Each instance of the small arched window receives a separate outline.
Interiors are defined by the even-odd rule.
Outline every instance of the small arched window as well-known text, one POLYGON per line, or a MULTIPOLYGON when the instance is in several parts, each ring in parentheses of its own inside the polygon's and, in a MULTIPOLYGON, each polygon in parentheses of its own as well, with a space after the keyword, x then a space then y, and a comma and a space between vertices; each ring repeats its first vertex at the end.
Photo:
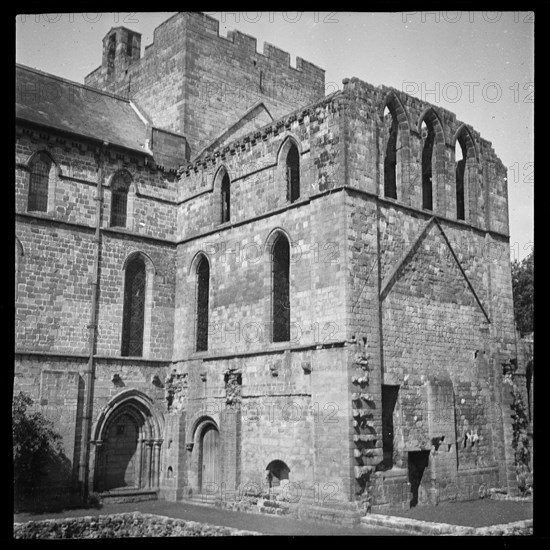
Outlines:
POLYGON ((465 171, 467 159, 467 149, 464 138, 460 136, 456 141, 455 148, 455 157, 456 167, 455 171, 456 193, 456 198, 457 220, 465 220, 465 195, 464 191, 465 177, 465 171))
POLYGON ((126 227, 127 223, 128 205, 128 194, 131 182, 131 176, 126 172, 120 172, 114 176, 111 185, 111 214, 110 225, 113 227, 126 227))
POLYGON ((432 170, 432 166, 435 135, 433 125, 429 120, 424 120, 421 129, 421 135, 423 140, 422 161, 422 208, 428 210, 433 210, 433 193, 432 170))
POLYGON ((203 256, 198 264, 196 274, 197 274, 196 307, 196 351, 208 351, 208 330, 209 308, 209 287, 210 269, 208 260, 203 256))
POLYGON ((145 310, 146 278, 146 269, 145 264, 142 258, 136 257, 127 264, 125 277, 122 338, 121 355, 124 356, 141 357, 143 354, 143 342, 145 310))
POLYGON ((222 179, 221 190, 222 210, 221 223, 229 222, 231 213, 230 210, 231 205, 230 186, 230 180, 229 176, 226 171, 222 179))
POLYGON ((298 149, 296 145, 293 142, 288 151, 286 159, 287 198, 292 203, 299 199, 300 195, 300 157, 298 149))
POLYGON ((275 460, 270 462, 266 469, 267 473, 267 480, 269 484, 269 487, 275 487, 279 486, 281 480, 288 480, 289 478, 290 469, 288 467, 283 461, 279 460, 275 460))
POLYGON ((388 137, 384 160, 384 196, 390 198, 397 199, 396 169, 397 163, 397 146, 399 129, 397 117, 387 106, 384 112, 384 117, 385 125, 388 131, 388 137))
POLYGON ((284 342, 290 340, 290 287, 289 282, 290 252, 290 248, 288 240, 285 236, 281 234, 277 238, 273 246, 272 253, 272 275, 273 285, 272 306, 273 342, 284 342))
POLYGON ((30 169, 29 191, 28 200, 28 211, 46 212, 48 209, 48 196, 50 180, 53 176, 54 165, 50 157, 45 152, 40 152, 31 160, 30 169))

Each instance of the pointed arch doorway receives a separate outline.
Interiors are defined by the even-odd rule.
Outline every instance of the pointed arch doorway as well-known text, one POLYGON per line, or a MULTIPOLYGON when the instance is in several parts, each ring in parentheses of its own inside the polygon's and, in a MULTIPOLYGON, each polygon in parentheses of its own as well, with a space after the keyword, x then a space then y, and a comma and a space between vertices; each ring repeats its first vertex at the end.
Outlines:
POLYGON ((126 390, 115 396, 101 412, 92 431, 93 436, 91 442, 94 447, 91 458, 90 471, 90 479, 92 490, 99 492, 125 490, 157 490, 159 486, 161 466, 161 455, 163 428, 163 419, 154 408, 152 400, 137 390, 126 390))
POLYGON ((213 423, 206 423, 201 432, 200 437, 199 476, 199 484, 201 493, 213 493, 219 486, 221 478, 220 441, 219 431, 213 423))
POLYGON ((141 426, 128 413, 122 413, 112 422, 107 430, 104 444, 105 460, 104 469, 103 490, 108 491, 113 489, 128 488, 138 488, 141 484, 141 474, 138 462, 138 439, 141 426))

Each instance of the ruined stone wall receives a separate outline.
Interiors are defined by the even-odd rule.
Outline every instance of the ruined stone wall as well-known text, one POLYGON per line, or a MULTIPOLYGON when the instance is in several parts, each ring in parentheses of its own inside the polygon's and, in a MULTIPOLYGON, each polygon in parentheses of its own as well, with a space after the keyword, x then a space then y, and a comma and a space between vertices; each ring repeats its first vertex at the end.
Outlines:
POLYGON ((454 143, 462 125, 453 114, 391 89, 367 85, 356 79, 345 81, 343 104, 344 130, 345 183, 358 191, 346 193, 347 260, 353 267, 347 279, 348 334, 368 339, 372 370, 367 388, 377 406, 369 410, 374 438, 371 461, 357 455, 358 464, 375 465, 382 459, 381 384, 400 386, 394 414, 394 469, 372 474, 366 493, 376 509, 403 504, 408 507, 411 497, 407 458, 409 451, 425 449, 431 453, 420 490, 425 501, 477 498, 484 485, 509 484, 511 432, 501 396, 502 372, 501 357, 514 355, 514 341, 507 216, 506 171, 487 142, 471 128, 467 127, 475 157, 467 168, 466 220, 456 221, 454 143), (420 122, 431 115, 431 108, 438 118, 431 118, 439 128, 432 165, 434 206, 431 212, 422 209, 420 122), (397 115, 400 135, 397 173, 397 200, 384 198, 384 154, 389 132, 383 114, 388 103, 397 115), (439 445, 437 438, 443 436, 445 444, 439 445), (440 222, 429 221, 435 214, 440 222))
POLYGON ((296 69, 290 66, 290 55, 268 44, 261 53, 256 52, 256 39, 236 31, 229 34, 227 38, 219 36, 218 21, 204 14, 194 13, 178 13, 155 29, 153 43, 146 47, 143 58, 120 65, 120 70, 109 73, 104 65, 85 78, 87 85, 130 97, 147 113, 154 125, 186 134, 192 153, 196 153, 259 102, 263 101, 276 119, 294 108, 322 98, 324 94, 324 71, 298 57, 296 69))
POLYGON ((455 114, 439 107, 410 96, 398 90, 384 86, 375 87, 356 78, 344 79, 344 93, 349 99, 346 105, 348 146, 346 150, 347 184, 379 196, 384 197, 384 159, 388 134, 387 125, 384 120, 384 110, 387 105, 394 110, 399 121, 399 144, 397 173, 397 202, 422 210, 422 147, 421 126, 423 121, 430 120, 435 130, 433 173, 433 212, 436 216, 457 220, 455 176, 455 146, 459 147, 457 138, 463 128, 465 132, 469 158, 465 178, 465 219, 462 223, 508 235, 508 219, 506 169, 496 155, 489 142, 481 137, 471 126, 457 119, 455 114))
MULTIPOLYGON (((220 228, 221 214, 220 182, 216 177, 221 167, 227 169, 231 182, 231 223, 240 223, 287 206, 286 173, 284 148, 290 138, 297 146, 300 153, 300 201, 324 192, 343 184, 343 155, 341 127, 343 123, 340 113, 339 100, 319 102, 303 110, 299 110, 270 125, 230 142, 224 147, 184 167, 179 188, 178 226, 181 238, 185 239, 209 230, 213 231, 220 228)), ((327 249, 325 254, 330 255, 331 251, 327 249)))
MULTIPOLYGON (((371 86, 352 78, 341 92, 298 110, 184 164, 178 180, 137 160, 113 152, 104 166, 105 192, 100 270, 96 382, 93 419, 122 392, 135 389, 148 398, 163 425, 161 494, 175 499, 200 489, 200 434, 205 422, 213 422, 219 430, 221 466, 218 489, 231 491, 248 483, 265 487, 266 466, 279 459, 290 467, 290 496, 316 503, 362 501, 376 506, 403 505, 409 501, 408 452, 428 451, 431 457, 421 488, 432 503, 450 496, 433 491, 446 483, 466 488, 474 499, 482 483, 513 483, 509 405, 502 393, 502 361, 515 356, 505 171, 489 144, 468 126, 470 159, 466 181, 466 220, 456 220, 454 143, 462 125, 454 115, 388 88, 371 86), (125 261, 136 251, 144 256, 148 280, 144 359, 120 358, 125 261), (291 242, 290 280, 291 342, 272 343, 272 244, 281 233, 291 242), (383 173, 387 125, 382 113, 387 102, 397 114, 401 134, 396 200, 384 198, 383 173), (428 117, 438 127, 434 166, 434 210, 422 211, 420 121, 428 117), (382 385, 400 386, 394 417, 394 467, 388 472, 375 472, 382 459, 382 385), (208 351, 196 352, 197 265, 202 255, 210 262, 208 351), (123 167, 133 175, 127 229, 109 228, 111 176, 123 167), (291 204, 287 197, 285 151, 292 139, 300 152, 300 199, 291 204), (221 224, 221 169, 230 176, 231 219, 221 224)), ((16 340, 18 345, 16 387, 28 388, 42 406, 75 407, 74 419, 61 418, 69 454, 78 456, 90 307, 97 166, 93 150, 74 143, 62 145, 22 129, 17 144, 16 340), (44 145, 58 164, 54 207, 46 214, 26 213, 29 156, 44 145)), ((253 84, 261 71, 306 89, 304 104, 318 97, 323 73, 302 61, 297 69, 287 68, 288 55, 268 46, 264 55, 256 54, 254 39, 238 33, 221 38, 215 20, 193 14, 178 14, 159 27, 143 59, 128 65, 128 77, 97 70, 86 82, 120 94, 130 81, 138 102, 158 125, 184 132, 195 152, 252 106, 246 98, 228 101, 224 87, 253 84), (207 73, 221 88, 212 95, 201 96, 207 73)), ((274 84, 273 113, 286 111, 303 103, 284 98, 274 84)))

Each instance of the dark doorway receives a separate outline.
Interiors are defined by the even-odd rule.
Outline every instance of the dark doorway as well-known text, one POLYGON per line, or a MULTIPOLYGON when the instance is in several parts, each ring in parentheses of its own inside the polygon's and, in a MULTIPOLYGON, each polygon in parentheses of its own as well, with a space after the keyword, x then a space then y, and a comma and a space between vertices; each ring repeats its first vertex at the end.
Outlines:
POLYGON ((380 470, 387 470, 392 468, 394 464, 393 456, 394 452, 394 433, 393 416, 398 396, 399 386, 395 385, 382 385, 382 430, 383 452, 383 461, 380 470))
POLYGON ((429 457, 430 451, 414 451, 412 452, 408 452, 408 459, 409 481, 411 485, 412 498, 410 502, 410 508, 415 507, 418 503, 418 494, 420 485, 425 468, 429 465, 429 457))

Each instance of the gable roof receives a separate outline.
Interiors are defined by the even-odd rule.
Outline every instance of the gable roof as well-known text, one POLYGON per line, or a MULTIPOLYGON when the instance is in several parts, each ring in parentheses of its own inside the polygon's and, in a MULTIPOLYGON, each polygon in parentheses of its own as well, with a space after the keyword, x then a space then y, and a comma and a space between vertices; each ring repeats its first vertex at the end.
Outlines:
POLYGON ((238 120, 221 133, 218 137, 213 140, 197 154, 193 159, 196 160, 206 153, 208 153, 222 146, 228 142, 239 138, 244 135, 260 128, 273 121, 273 117, 263 102, 259 102, 242 115, 238 120))
POLYGON ((147 133, 147 125, 145 119, 141 118, 129 100, 21 65, 16 64, 16 118, 22 120, 99 141, 107 141, 114 145, 151 155, 146 145, 147 133))

